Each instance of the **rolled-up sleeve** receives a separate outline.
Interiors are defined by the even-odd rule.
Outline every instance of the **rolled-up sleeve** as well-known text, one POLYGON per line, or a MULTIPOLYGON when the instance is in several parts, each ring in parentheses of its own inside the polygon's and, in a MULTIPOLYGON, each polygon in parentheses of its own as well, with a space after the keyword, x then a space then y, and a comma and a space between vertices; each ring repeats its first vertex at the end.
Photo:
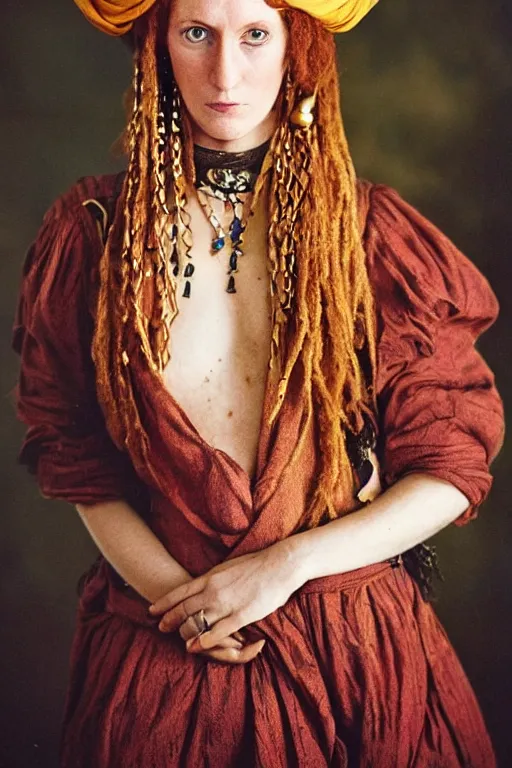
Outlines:
POLYGON ((376 300, 378 321, 377 375, 376 384, 381 435, 381 458, 384 481, 389 485, 408 473, 425 473, 446 480, 461 490, 471 505, 455 522, 460 526, 475 517, 479 506, 488 494, 492 480, 489 468, 503 441, 503 408, 492 373, 475 346, 476 339, 495 321, 498 310, 497 301, 487 281, 471 262, 434 226, 403 200, 395 191, 383 186, 374 186, 365 237, 370 275, 376 300))
POLYGON ((79 203, 67 206, 59 199, 46 215, 36 239, 29 250, 24 265, 11 345, 20 358, 19 378, 16 389, 17 416, 28 426, 18 460, 35 474, 42 494, 46 497, 87 504, 123 498, 133 493, 134 473, 127 455, 117 449, 111 440, 96 395, 94 367, 91 355, 93 324, 93 289, 99 254, 99 239, 93 223, 87 220, 88 214, 79 203))

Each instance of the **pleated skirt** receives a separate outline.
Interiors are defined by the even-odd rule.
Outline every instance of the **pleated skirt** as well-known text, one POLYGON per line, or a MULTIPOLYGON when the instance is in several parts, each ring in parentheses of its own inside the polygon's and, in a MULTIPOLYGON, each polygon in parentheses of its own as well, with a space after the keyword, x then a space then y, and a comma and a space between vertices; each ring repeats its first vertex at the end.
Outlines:
POLYGON ((263 651, 252 661, 240 667, 216 662, 199 655, 187 654, 179 634, 162 635, 148 616, 145 605, 112 583, 106 563, 88 582, 80 600, 71 658, 71 671, 62 735, 60 764, 62 768, 306 768, 496 768, 494 752, 476 698, 454 650, 431 605, 424 601, 416 584, 401 564, 397 568, 383 563, 346 574, 310 581, 282 607, 244 632, 248 639, 267 638, 263 651))

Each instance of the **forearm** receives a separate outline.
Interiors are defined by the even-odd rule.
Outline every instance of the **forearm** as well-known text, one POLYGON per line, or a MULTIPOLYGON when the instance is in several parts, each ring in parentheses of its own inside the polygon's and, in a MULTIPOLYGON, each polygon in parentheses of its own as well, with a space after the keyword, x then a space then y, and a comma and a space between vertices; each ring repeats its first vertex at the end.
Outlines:
POLYGON ((407 550, 432 536, 456 519, 470 505, 467 499, 459 490, 449 483, 427 475, 414 474, 405 477, 396 483, 370 504, 355 512, 325 525, 293 536, 288 540, 293 550, 293 556, 301 573, 300 579, 303 583, 311 579, 345 572, 385 560, 407 550))
POLYGON ((142 519, 129 504, 120 500, 90 505, 76 505, 77 510, 92 538, 106 559, 122 577, 127 582, 140 594, 152 603, 172 589, 191 579, 190 575, 167 551, 163 545, 142 519))

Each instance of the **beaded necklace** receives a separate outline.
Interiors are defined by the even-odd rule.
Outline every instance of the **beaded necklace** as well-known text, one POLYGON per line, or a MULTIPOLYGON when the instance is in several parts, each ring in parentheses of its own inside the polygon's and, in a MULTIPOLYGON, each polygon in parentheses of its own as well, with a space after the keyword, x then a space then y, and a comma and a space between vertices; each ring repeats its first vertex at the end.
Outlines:
POLYGON ((226 289, 228 293, 236 293, 235 275, 238 271, 238 262, 243 253, 243 238, 251 212, 252 194, 266 154, 270 144, 269 140, 256 148, 241 152, 231 152, 212 150, 198 145, 194 145, 194 160, 196 176, 195 184, 199 202, 213 230, 214 236, 211 243, 211 253, 214 255, 222 251, 229 240, 231 249, 228 266, 228 280, 226 289), (228 227, 223 227, 211 204, 212 199, 220 199, 233 215, 228 227))

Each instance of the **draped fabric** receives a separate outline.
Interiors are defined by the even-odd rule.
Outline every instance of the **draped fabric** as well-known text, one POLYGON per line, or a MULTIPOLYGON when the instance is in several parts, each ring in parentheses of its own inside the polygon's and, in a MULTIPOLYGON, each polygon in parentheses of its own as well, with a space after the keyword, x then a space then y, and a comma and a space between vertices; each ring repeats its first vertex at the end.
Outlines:
MULTIPOLYGON (((112 36, 119 36, 126 33, 132 28, 134 21, 152 7, 157 0, 74 0, 87 19, 100 30, 112 36)), ((320 20, 328 30, 335 33, 348 31, 357 25, 376 3, 378 0, 284 0, 283 7, 289 6, 303 11, 320 20)))
MULTIPOLYGON (((248 638, 267 638, 263 651, 249 665, 229 666, 187 654, 178 635, 161 635, 143 600, 100 558, 85 579, 79 601, 61 749, 61 766, 81 768, 204 766, 367 766, 374 768, 474 766, 492 768, 495 759, 478 705, 458 660, 434 612, 401 564, 384 563, 305 584, 282 608, 244 630, 248 638)), ((128 498, 172 555, 194 576, 231 556, 258 550, 305 528, 306 501, 315 481, 316 442, 313 430, 296 467, 286 470, 301 420, 301 372, 297 369, 278 422, 271 431, 263 418, 254 481, 231 457, 207 444, 169 392, 143 367, 140 349, 128 350, 142 422, 148 434, 153 473, 135 472, 128 456, 113 446, 96 398, 90 349, 101 248, 94 221, 81 202, 92 197, 107 202, 115 187, 115 177, 83 178, 50 209, 25 264, 12 344, 21 357, 17 412, 28 428, 19 459, 35 474, 44 495, 79 503, 128 498)), ((496 318, 496 297, 475 267, 438 231, 388 187, 359 184, 368 266, 378 308, 378 353, 379 457, 387 484, 411 472, 424 472, 452 482, 469 497, 471 508, 455 522, 461 525, 474 517, 490 486, 489 465, 502 440, 502 411, 492 374, 474 347, 475 338, 496 318)), ((339 489, 339 515, 355 510, 354 489, 339 489)), ((274 383, 269 374, 263 415, 271 406, 274 383)))
POLYGON ((472 504, 455 523, 461 525, 474 518, 491 485, 489 466, 501 446, 503 438, 503 406, 494 384, 494 378, 475 346, 476 339, 495 321, 498 309, 496 298, 479 271, 444 235, 393 191, 376 185, 372 191, 374 202, 369 212, 366 240, 370 271, 380 317, 377 388, 382 419, 381 429, 385 445, 382 452, 383 468, 388 484, 407 473, 421 471, 451 482, 465 494, 472 504))
POLYGON ((320 20, 327 30, 333 33, 340 33, 349 31, 355 27, 367 14, 379 0, 286 0, 286 4, 293 8, 301 10, 320 20))
POLYGON ((119 36, 128 32, 132 27, 135 20, 141 16, 154 5, 156 0, 75 0, 76 4, 88 20, 96 27, 102 31, 113 36, 119 36))

